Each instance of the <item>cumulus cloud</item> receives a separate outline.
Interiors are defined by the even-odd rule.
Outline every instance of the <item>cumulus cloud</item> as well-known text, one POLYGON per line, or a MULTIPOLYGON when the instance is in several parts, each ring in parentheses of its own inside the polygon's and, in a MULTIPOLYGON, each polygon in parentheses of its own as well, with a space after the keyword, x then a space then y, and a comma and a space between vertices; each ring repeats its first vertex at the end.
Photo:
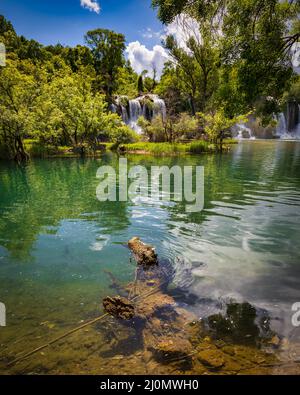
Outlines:
MULTIPOLYGON (((148 71, 149 75, 153 75, 153 65, 156 69, 158 77, 161 77, 165 62, 170 59, 167 52, 162 45, 156 45, 151 49, 149 49, 138 41, 136 41, 128 44, 126 51, 129 59, 134 70, 139 74, 144 70, 148 71)), ((165 27, 162 32, 154 32, 151 28, 147 28, 143 33, 142 36, 147 39, 159 38, 161 41, 165 40, 168 35, 173 35, 181 48, 190 53, 190 51, 186 44, 190 37, 194 37, 199 42, 201 39, 198 22, 194 19, 182 13, 181 15, 177 16, 173 22, 165 27)))
POLYGON ((197 41, 201 41, 201 37, 199 27, 199 23, 194 18, 190 17, 185 14, 179 14, 173 22, 165 27, 164 32, 161 36, 162 41, 169 35, 174 36, 179 46, 180 47, 188 52, 189 52, 186 42, 192 37, 196 39, 197 41))
POLYGON ((156 70, 159 78, 162 73, 165 62, 168 60, 168 55, 165 49, 160 45, 155 45, 151 50, 149 49, 138 41, 136 41, 128 44, 126 51, 128 55, 128 58, 134 70, 139 74, 146 70, 147 70, 151 76, 152 74, 154 66, 156 70))
POLYGON ((97 0, 80 0, 80 3, 83 8, 86 8, 93 12, 96 12, 98 15, 100 12, 100 6, 97 0))

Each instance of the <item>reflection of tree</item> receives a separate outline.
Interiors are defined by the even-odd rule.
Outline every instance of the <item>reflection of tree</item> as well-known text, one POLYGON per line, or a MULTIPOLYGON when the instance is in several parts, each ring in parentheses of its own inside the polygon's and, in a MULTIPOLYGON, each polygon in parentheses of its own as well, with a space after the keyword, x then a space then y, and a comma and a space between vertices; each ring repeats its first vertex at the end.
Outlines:
POLYGON ((246 302, 242 303, 231 302, 226 305, 226 315, 218 314, 210 315, 207 320, 209 327, 214 333, 217 338, 224 339, 228 338, 236 342, 247 343, 259 343, 263 337, 269 337, 273 334, 270 330, 269 325, 269 317, 265 316, 262 317, 257 321, 258 316, 255 307, 246 302))
MULTIPOLYGON (((59 159, 57 160, 47 160, 33 161, 23 167, 18 167, 13 164, 2 166, 0 174, 1 195, 0 208, 1 212, 0 225, 1 245, 8 249, 12 256, 23 259, 28 257, 33 244, 44 227, 57 226, 62 219, 92 219, 97 222, 103 231, 107 234, 121 230, 128 226, 129 222, 127 214, 127 203, 121 203, 99 202, 96 197, 96 189, 98 182, 96 175, 97 168, 103 163, 95 160, 59 159)), ((114 166, 112 159, 103 158, 103 162, 109 162, 114 166)))
MULTIPOLYGON (((205 167, 205 206, 203 212, 187 214, 183 216, 179 214, 185 213, 185 206, 187 202, 183 201, 169 208, 172 220, 184 221, 186 223, 201 223, 209 219, 210 215, 224 215, 221 213, 207 211, 216 208, 216 201, 221 202, 224 196, 227 197, 226 204, 232 204, 241 206, 246 206, 255 204, 255 200, 244 196, 257 195, 257 190, 262 188, 265 193, 267 199, 269 192, 273 193, 273 198, 279 197, 280 192, 276 193, 282 187, 289 186, 300 187, 300 144, 284 142, 280 142, 277 144, 273 142, 258 142, 256 143, 245 143, 238 147, 234 147, 233 150, 241 148, 241 152, 239 156, 235 158, 234 153, 214 155, 208 155, 179 158, 175 164, 184 165, 199 165, 205 167), (259 183, 263 183, 263 187, 258 186, 259 183)), ((263 198, 264 192, 259 195, 263 198)))
MULTIPOLYGON (((128 203, 99 202, 96 198, 96 188, 99 182, 96 178, 97 168, 101 165, 112 165, 118 173, 118 157, 111 154, 103 157, 101 161, 93 160, 63 159, 34 161, 23 167, 18 167, 14 164, 0 164, 0 238, 0 244, 8 249, 12 255, 23 258, 27 255, 43 227, 57 226, 62 219, 88 219, 98 222, 102 233, 109 234, 126 228, 130 223, 127 210, 128 203)), ((165 206, 169 213, 169 219, 166 224, 170 227, 191 224, 203 224, 213 216, 233 216, 231 206, 236 205, 241 209, 245 206, 253 206, 264 199, 268 201, 270 191, 273 199, 281 198, 280 187, 300 188, 300 144, 290 143, 259 142, 252 144, 245 143, 233 148, 233 153, 217 155, 180 156, 176 157, 128 156, 128 167, 138 165, 145 166, 149 171, 151 166, 194 166, 199 165, 205 167, 205 206, 203 211, 195 213, 186 213, 185 208, 187 202, 177 202, 173 205, 165 206), (222 205, 225 201, 228 208, 226 212, 222 205), (219 204, 223 210, 215 210, 219 204)), ((234 227, 232 233, 240 231, 234 227)), ((236 213, 234 219, 240 219, 236 213)), ((200 228, 197 235, 201 237, 200 228)))

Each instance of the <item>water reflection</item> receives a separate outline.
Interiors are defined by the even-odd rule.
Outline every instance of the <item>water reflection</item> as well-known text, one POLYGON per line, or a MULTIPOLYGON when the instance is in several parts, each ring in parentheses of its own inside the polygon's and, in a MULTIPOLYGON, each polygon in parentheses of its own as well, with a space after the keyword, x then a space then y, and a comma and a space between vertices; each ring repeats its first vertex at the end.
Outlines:
MULTIPOLYGON (((33 161, 23 168, 11 164, 0 162, 0 300, 6 302, 10 326, 1 331, 4 340, 11 341, 18 330, 25 334, 37 328, 43 333, 41 323, 47 321, 56 324, 49 335, 63 327, 70 327, 77 322, 97 314, 102 296, 113 293, 107 269, 122 285, 131 279, 135 269, 129 259, 129 252, 121 244, 136 235, 157 247, 158 254, 173 265, 174 273, 171 292, 178 303, 203 319, 221 314, 226 316, 226 305, 233 300, 238 304, 233 313, 227 310, 227 315, 243 315, 248 302, 257 310, 267 312, 270 329, 283 338, 298 339, 291 324, 291 305, 300 299, 300 241, 299 237, 300 197, 300 142, 260 142, 241 142, 229 154, 186 157, 156 158, 149 156, 132 156, 128 158, 129 165, 144 165, 149 169, 151 165, 199 165, 205 167, 205 208, 200 213, 185 213, 186 202, 139 201, 126 203, 100 202, 96 199, 96 169, 104 163, 118 168, 118 159, 114 154, 105 155, 99 160, 58 159, 33 161)), ((246 320, 246 327, 255 329, 251 322, 246 320)))

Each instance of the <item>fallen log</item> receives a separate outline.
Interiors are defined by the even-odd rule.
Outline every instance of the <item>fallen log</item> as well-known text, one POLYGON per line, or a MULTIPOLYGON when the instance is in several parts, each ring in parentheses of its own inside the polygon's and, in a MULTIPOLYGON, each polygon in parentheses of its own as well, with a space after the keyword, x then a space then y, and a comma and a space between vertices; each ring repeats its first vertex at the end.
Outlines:
POLYGON ((193 351, 193 347, 189 339, 190 335, 186 323, 196 317, 190 315, 187 311, 178 309, 173 297, 164 292, 164 286, 166 282, 166 275, 163 268, 159 264, 157 255, 153 247, 142 242, 138 237, 135 237, 127 243, 134 256, 138 266, 135 281, 129 284, 126 288, 131 298, 130 300, 118 296, 114 298, 105 297, 103 304, 105 311, 117 318, 128 320, 132 319, 132 325, 137 324, 138 332, 141 337, 144 348, 144 352, 152 354, 154 358, 164 363, 171 359, 178 358, 191 362, 193 351), (141 295, 147 296, 140 298, 141 295))
POLYGON ((157 265, 158 265, 158 259, 157 255, 155 251, 155 248, 142 242, 138 237, 135 237, 128 241, 128 246, 133 253, 133 254, 138 265, 150 266, 157 265))
POLYGON ((117 296, 113 298, 109 297, 106 297, 103 301, 103 306, 106 312, 115 317, 116 318, 125 319, 123 320, 128 320, 133 318, 135 314, 133 305, 128 299, 118 296, 117 296))

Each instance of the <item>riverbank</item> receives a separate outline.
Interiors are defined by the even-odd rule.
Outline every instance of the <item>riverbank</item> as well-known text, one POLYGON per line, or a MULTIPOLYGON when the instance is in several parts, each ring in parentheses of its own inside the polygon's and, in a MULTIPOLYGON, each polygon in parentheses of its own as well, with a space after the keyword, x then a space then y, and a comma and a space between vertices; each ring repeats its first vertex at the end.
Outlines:
MULTIPOLYGON (((203 140, 196 141, 192 141, 187 143, 157 143, 143 142, 131 144, 125 144, 120 146, 119 149, 122 152, 133 154, 147 154, 157 156, 167 156, 187 154, 195 154, 210 153, 214 153, 218 151, 218 147, 210 142, 203 140)), ((224 142, 223 146, 223 150, 226 151, 230 150, 230 146, 237 143, 239 141, 231 139, 229 139, 224 142)))
MULTIPOLYGON (((147 154, 157 156, 169 156, 189 154, 216 153, 219 149, 213 144, 204 140, 198 140, 198 141, 171 143, 161 143, 141 142, 129 144, 123 144, 116 147, 116 145, 108 142, 100 143, 94 150, 90 149, 84 149, 84 156, 89 157, 100 157, 104 152, 111 151, 117 151, 121 153, 132 154, 147 154)), ((42 145, 37 140, 26 139, 24 143, 26 151, 31 158, 56 158, 65 157, 74 158, 82 156, 81 147, 63 146, 42 145)), ((232 139, 225 139, 223 146, 223 151, 229 151, 232 144, 237 144, 239 141, 232 139)))

